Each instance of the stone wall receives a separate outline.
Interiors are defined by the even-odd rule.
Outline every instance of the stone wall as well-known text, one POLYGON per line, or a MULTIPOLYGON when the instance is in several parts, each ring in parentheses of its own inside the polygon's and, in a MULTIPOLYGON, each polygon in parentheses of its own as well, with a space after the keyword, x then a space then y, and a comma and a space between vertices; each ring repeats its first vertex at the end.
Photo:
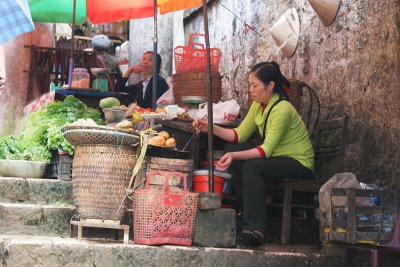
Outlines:
MULTIPOLYGON (((130 30, 129 34, 130 50, 130 54, 129 65, 137 65, 139 64, 144 52, 149 51, 153 51, 153 43, 154 31, 153 27, 154 23, 154 18, 145 18, 147 19, 133 20, 130 21, 130 30)), ((172 69, 172 54, 170 51, 172 50, 173 12, 165 15, 157 17, 158 40, 157 47, 158 54, 162 57, 161 74, 164 77, 171 75, 172 69)), ((133 80, 135 75, 131 75, 133 80)))
POLYGON ((6 87, 2 92, 0 99, 0 135, 17 134, 19 123, 23 116, 23 109, 27 102, 36 98, 40 95, 39 91, 32 91, 28 86, 29 75, 23 70, 29 70, 30 58, 30 49, 23 46, 30 45, 54 47, 53 42, 54 42, 52 32, 53 27, 52 24, 41 24, 35 23, 35 31, 24 34, 9 40, 4 43, 6 62, 6 66, 7 78, 6 87))
MULTIPOLYGON (((399 85, 400 69, 399 58, 400 2, 395 0, 342 0, 335 22, 327 28, 323 25, 308 2, 297 0, 274 0, 270 1, 258 0, 220 0, 209 2, 208 12, 211 47, 219 47, 223 53, 220 70, 227 78, 223 80, 223 95, 225 99, 234 97, 245 107, 248 100, 246 76, 248 69, 257 62, 274 60, 281 63, 281 70, 287 77, 302 80, 311 85, 319 94, 322 105, 322 118, 331 118, 348 112, 350 118, 347 134, 345 171, 355 172, 360 181, 377 183, 382 182, 398 186, 400 158, 400 92, 399 85), (300 18, 300 41, 293 57, 287 58, 279 51, 268 31, 275 21, 290 7, 296 7, 300 18), (258 33, 251 31, 246 32, 243 23, 225 8, 230 10, 255 29, 258 33)), ((185 31, 187 37, 190 32, 203 32, 202 10, 187 14, 185 21, 185 31)))

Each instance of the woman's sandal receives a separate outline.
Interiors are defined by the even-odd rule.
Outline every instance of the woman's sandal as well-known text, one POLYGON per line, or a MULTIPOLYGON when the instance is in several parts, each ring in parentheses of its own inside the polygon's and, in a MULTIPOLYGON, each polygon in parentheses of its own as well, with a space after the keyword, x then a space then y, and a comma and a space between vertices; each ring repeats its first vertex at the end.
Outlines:
POLYGON ((243 238, 245 242, 246 240, 248 244, 259 246, 265 244, 265 238, 263 233, 256 230, 243 230, 241 231, 241 235, 243 238))

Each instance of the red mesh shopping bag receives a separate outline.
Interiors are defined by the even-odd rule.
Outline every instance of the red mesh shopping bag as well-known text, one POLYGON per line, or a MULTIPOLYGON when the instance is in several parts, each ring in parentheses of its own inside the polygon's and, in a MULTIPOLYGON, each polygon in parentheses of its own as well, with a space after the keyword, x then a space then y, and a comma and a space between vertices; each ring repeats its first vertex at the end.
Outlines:
POLYGON ((145 189, 135 190, 133 196, 134 220, 134 242, 138 244, 153 245, 171 244, 178 245, 185 245, 189 246, 192 244, 193 228, 197 206, 198 198, 198 194, 188 192, 187 187, 186 175, 181 173, 173 172, 160 172, 149 172, 147 176, 145 189), (184 186, 183 192, 171 192, 169 185, 168 177, 180 175, 183 178, 184 186), (165 178, 164 184, 162 190, 149 189, 150 177, 161 176, 165 178))
MULTIPOLYGON (((207 63, 206 49, 202 43, 197 43, 193 42, 193 37, 197 36, 205 38, 204 34, 191 33, 189 38, 189 42, 187 46, 177 46, 174 50, 175 64, 175 68, 177 73, 188 72, 205 72, 207 63)), ((220 49, 216 48, 210 48, 211 71, 215 72, 219 72, 219 67, 221 55, 220 49)))

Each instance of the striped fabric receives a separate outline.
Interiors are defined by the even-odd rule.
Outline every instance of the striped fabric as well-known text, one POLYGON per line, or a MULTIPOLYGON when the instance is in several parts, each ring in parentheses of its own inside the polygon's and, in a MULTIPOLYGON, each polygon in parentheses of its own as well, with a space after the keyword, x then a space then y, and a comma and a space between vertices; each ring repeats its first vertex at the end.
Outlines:
POLYGON ((0 44, 18 35, 35 30, 32 20, 27 0, 0 0, 0 44))

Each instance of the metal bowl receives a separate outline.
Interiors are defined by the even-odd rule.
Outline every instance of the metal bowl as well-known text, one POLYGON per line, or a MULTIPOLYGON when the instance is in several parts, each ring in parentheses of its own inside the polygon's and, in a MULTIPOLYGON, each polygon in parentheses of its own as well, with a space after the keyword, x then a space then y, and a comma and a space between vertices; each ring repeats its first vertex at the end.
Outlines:
POLYGON ((123 111, 117 108, 105 108, 103 110, 106 122, 109 124, 110 123, 116 123, 120 122, 125 119, 125 111, 123 111))

